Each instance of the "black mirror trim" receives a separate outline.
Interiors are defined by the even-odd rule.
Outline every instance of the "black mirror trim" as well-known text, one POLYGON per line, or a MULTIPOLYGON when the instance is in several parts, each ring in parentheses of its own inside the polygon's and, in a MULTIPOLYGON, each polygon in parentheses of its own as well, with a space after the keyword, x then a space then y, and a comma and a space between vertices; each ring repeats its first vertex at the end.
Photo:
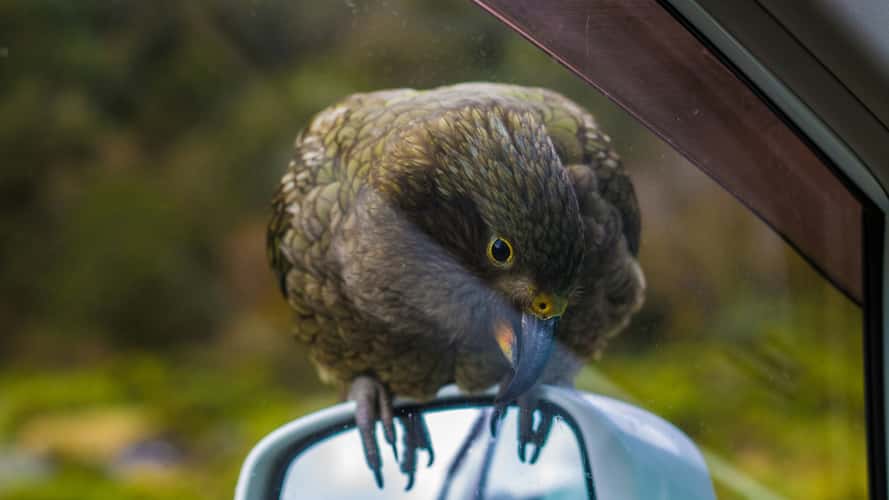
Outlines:
MULTIPOLYGON (((316 443, 341 432, 356 427, 354 416, 332 421, 330 425, 319 431, 286 447, 275 459, 272 476, 272 481, 268 482, 269 489, 262 495, 268 500, 279 500, 284 480, 292 458, 316 443)), ((395 403, 395 417, 403 416, 411 412, 444 408, 471 408, 487 406, 492 406, 494 399, 493 395, 479 395, 475 396, 462 396, 437 399, 424 403, 395 403)), ((552 411, 570 427, 578 441, 584 472, 584 478, 590 500, 596 500, 593 473, 584 437, 572 415, 556 404, 545 400, 540 403, 548 410, 552 411)))

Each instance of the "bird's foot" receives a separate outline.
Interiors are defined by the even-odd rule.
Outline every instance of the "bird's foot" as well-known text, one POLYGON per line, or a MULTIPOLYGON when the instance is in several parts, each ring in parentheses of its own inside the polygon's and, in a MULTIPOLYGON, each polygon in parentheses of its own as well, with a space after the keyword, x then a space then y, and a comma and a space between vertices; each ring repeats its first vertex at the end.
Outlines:
MULTIPOLYGON (((356 402, 355 417, 364 452, 366 463, 373 473, 378 488, 383 489, 382 464, 376 433, 376 423, 378 419, 382 424, 385 440, 391 446, 396 462, 399 458, 396 442, 396 431, 394 423, 394 413, 391 395, 384 385, 373 376, 360 376, 353 379, 347 398, 356 402)), ((412 489, 417 467, 417 450, 426 450, 429 456, 427 466, 431 466, 434 460, 434 454, 428 429, 422 414, 418 411, 411 410, 398 417, 401 421, 403 428, 403 454, 400 464, 400 469, 409 478, 405 491, 412 489)))
POLYGON ((536 390, 532 390, 517 398, 517 404, 519 408, 518 423, 518 456, 521 462, 525 463, 527 444, 534 444, 534 451, 529 460, 529 464, 535 464, 540 456, 541 451, 547 440, 556 416, 551 406, 542 402, 536 390), (534 419, 535 412, 540 416, 536 426, 534 419))
MULTIPOLYGON (((541 401, 538 388, 534 387, 516 399, 515 403, 518 407, 518 456, 521 462, 526 462, 526 451, 529 444, 534 445, 534 450, 529 462, 531 464, 536 463, 547 440, 556 416, 551 406, 546 404, 541 401), (539 418, 535 426, 535 412, 539 418)), ((492 436, 496 436, 500 423, 506 412, 507 404, 495 406, 490 423, 492 436)))
POLYGON ((378 488, 383 489, 382 464, 379 448, 376 436, 376 421, 381 420, 386 441, 391 445, 396 460, 398 460, 392 401, 389 392, 380 381, 370 376, 360 376, 353 379, 347 398, 356 402, 355 418, 362 444, 367 465, 372 471, 378 488))
POLYGON ((413 487, 417 464, 417 451, 421 449, 426 450, 428 457, 427 467, 431 466, 434 461, 434 454, 428 429, 424 419, 422 413, 416 410, 411 410, 400 417, 404 430, 403 442, 404 447, 402 460, 400 466, 401 470, 409 479, 404 491, 408 491, 413 487))

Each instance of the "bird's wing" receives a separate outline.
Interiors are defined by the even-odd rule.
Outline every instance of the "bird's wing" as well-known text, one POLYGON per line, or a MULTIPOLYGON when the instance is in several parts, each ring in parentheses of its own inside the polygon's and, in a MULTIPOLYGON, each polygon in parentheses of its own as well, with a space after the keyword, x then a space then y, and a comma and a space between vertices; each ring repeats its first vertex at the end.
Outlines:
POLYGON ((267 253, 270 264, 278 279, 283 294, 293 301, 292 292, 287 282, 294 269, 302 271, 306 279, 323 279, 324 259, 332 230, 340 210, 340 180, 336 174, 338 159, 335 142, 328 139, 342 123, 347 107, 331 107, 318 114, 309 126, 298 135, 295 141, 293 156, 272 200, 272 216, 267 231, 267 253))
POLYGON ((325 309, 309 306, 313 303, 330 302, 336 293, 336 279, 335 264, 328 259, 328 249, 331 241, 354 198, 360 175, 366 175, 368 161, 363 154, 359 162, 359 153, 371 152, 380 140, 380 132, 386 127, 370 127, 389 101, 412 94, 410 90, 392 90, 361 94, 354 94, 318 113, 296 138, 292 158, 272 200, 272 215, 267 231, 267 253, 269 262, 278 280, 282 292, 297 309, 325 309), (325 297, 311 297, 312 290, 325 297))
MULTIPOLYGON (((277 279, 282 294, 286 297, 287 293, 286 286, 286 276, 292 265, 285 255, 282 246, 285 240, 285 236, 290 229, 290 222, 287 210, 287 198, 293 188, 282 181, 279 185, 272 200, 272 216, 266 231, 266 250, 269 263, 277 279)), ((287 175, 292 176, 292 171, 289 167, 287 175)), ((297 144, 301 140, 297 138, 297 144)))

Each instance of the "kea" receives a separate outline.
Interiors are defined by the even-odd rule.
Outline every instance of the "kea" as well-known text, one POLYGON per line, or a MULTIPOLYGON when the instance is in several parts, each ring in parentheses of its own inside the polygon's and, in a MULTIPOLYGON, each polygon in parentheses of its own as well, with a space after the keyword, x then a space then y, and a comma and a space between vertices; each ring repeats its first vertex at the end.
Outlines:
MULTIPOLYGON (((498 385, 497 408, 516 401, 520 409, 520 441, 542 445, 544 428, 531 429, 536 403, 531 395, 539 384, 572 385, 578 369, 624 327, 643 301, 644 279, 637 258, 640 242, 640 214, 632 182, 592 115, 564 96, 546 89, 487 83, 467 83, 428 90, 397 89, 355 94, 318 113, 296 138, 294 154, 276 192, 267 238, 269 260, 294 315, 293 331, 298 342, 305 346, 323 381, 340 384, 356 405, 356 421, 367 462, 381 488, 381 459, 374 431, 378 420, 396 456, 392 401, 394 396, 428 400, 443 386, 452 383, 470 394, 498 385)), ((420 414, 403 416, 405 449, 401 467, 413 483, 417 449, 433 450, 420 414)))

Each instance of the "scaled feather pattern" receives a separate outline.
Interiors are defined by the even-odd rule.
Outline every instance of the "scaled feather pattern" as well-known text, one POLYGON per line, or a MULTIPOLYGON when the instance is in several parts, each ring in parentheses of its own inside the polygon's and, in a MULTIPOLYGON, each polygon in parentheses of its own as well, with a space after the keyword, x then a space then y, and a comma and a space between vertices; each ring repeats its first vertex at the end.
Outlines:
POLYGON ((529 307, 536 294, 544 292, 567 297, 568 304, 555 332, 555 348, 539 382, 570 384, 580 365, 603 349, 607 340, 622 329, 642 303, 645 285, 637 259, 640 240, 640 215, 631 180, 592 115, 565 97, 545 89, 483 83, 469 83, 422 91, 402 89, 352 95, 316 115, 295 141, 294 154, 275 195, 267 242, 270 261, 294 314, 293 334, 306 347, 323 380, 344 385, 363 375, 375 378, 392 394, 428 400, 444 385, 454 382, 465 391, 480 391, 502 382, 510 374, 511 366, 496 338, 497 325, 529 307), (509 267, 494 265, 486 251, 493 237, 509 240, 515 256, 509 267))

